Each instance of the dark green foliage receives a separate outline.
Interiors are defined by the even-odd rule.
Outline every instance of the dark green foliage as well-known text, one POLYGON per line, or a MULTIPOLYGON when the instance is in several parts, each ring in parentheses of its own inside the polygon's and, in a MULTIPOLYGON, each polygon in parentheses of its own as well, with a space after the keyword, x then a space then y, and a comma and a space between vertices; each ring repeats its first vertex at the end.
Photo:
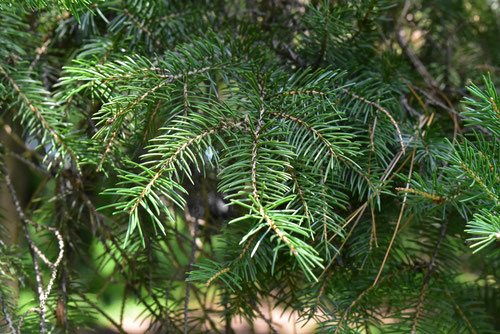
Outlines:
MULTIPOLYGON (((498 280, 500 121, 500 99, 495 87, 500 55, 496 44, 500 11, 493 1, 389 1, 385 0, 321 1, 57 1, 4 2, 0 16, 0 119, 2 126, 2 172, 7 187, 4 206, 20 217, 19 236, 0 242, 0 332, 69 333, 94 326, 97 318, 104 319, 122 333, 124 308, 132 303, 139 304, 151 333, 232 332, 231 322, 241 316, 249 323, 261 317, 275 330, 262 310, 265 303, 297 314, 301 323, 314 322, 319 333, 494 333, 498 328, 498 280), (33 189, 23 189, 15 169, 23 164, 29 168, 25 176, 33 189), (35 291, 35 301, 21 306, 17 292, 35 291), (119 299, 121 316, 112 315, 107 305, 119 299)), ((6 223, 1 235, 14 234, 6 223)))

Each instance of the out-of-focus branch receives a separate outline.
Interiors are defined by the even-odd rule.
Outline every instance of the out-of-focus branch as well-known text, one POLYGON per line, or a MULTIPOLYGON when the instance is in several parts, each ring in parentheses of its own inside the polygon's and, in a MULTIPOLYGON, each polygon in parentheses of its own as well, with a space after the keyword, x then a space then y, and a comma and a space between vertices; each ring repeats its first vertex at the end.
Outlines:
POLYGON ((456 140, 457 135, 460 131, 459 119, 456 112, 454 111, 453 106, 446 94, 440 89, 438 83, 428 70, 424 64, 410 46, 410 41, 405 41, 403 29, 402 27, 404 19, 405 20, 411 5, 411 1, 406 0, 396 24, 395 30, 396 40, 403 51, 412 64, 423 79, 426 84, 434 93, 435 98, 432 99, 435 101, 440 101, 439 105, 445 109, 450 115, 454 124, 454 130, 453 141, 456 140))
POLYGON ((10 177, 7 171, 5 171, 5 181, 12 200, 19 218, 21 219, 23 231, 29 246, 30 252, 35 273, 35 277, 37 285, 37 290, 39 301, 39 307, 29 310, 21 319, 19 323, 21 325, 24 317, 31 311, 35 311, 39 313, 40 317, 40 333, 47 333, 46 316, 46 304, 47 300, 57 276, 58 268, 64 256, 64 241, 59 231, 55 228, 42 225, 34 222, 27 218, 22 208, 10 177), (39 249, 34 243, 29 233, 28 226, 31 225, 40 228, 45 228, 54 234, 58 241, 59 252, 56 261, 52 263, 39 249), (39 258, 51 269, 51 275, 47 285, 44 289, 42 275, 38 258, 39 258))
POLYGON ((427 85, 433 89, 437 89, 438 85, 436 81, 428 71, 426 67, 409 45, 409 41, 404 41, 404 33, 401 26, 409 10, 411 5, 411 1, 406 0, 404 4, 403 9, 397 21, 396 26, 396 39, 399 45, 407 56, 415 68, 422 77, 427 85))
POLYGON ((0 290, 0 303, 1 309, 7 323, 7 325, 11 331, 12 334, 17 334, 17 332, 14 326, 12 318, 7 308, 7 306, 5 300, 0 290))

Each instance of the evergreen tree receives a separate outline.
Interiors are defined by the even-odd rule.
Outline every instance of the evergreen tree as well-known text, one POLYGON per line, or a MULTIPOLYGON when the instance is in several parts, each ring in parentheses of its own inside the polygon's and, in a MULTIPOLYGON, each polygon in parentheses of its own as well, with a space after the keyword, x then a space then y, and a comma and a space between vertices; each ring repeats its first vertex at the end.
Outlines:
POLYGON ((0 109, 3 181, 0 256, 0 331, 7 333, 70 333, 95 326, 97 318, 104 319, 122 334, 126 304, 139 303, 150 333, 234 333, 233 320, 242 318, 249 323, 262 318, 272 332, 279 332, 271 317, 263 312, 263 303, 295 313, 300 325, 312 321, 319 333, 494 333, 499 330, 498 241, 500 237, 500 98, 495 87, 500 64, 500 3, 486 0, 455 0, 257 1, 32 0, 0 3, 0 109), (121 304, 118 318, 108 312, 109 299, 121 304))

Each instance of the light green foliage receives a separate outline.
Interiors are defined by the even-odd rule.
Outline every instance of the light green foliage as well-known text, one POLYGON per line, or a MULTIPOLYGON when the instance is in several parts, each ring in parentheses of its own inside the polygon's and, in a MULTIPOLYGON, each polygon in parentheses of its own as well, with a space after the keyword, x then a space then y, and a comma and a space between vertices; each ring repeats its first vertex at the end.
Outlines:
MULTIPOLYGON (((22 6, 34 10, 55 9, 59 11, 69 11, 78 18, 78 15, 87 10, 91 10, 94 4, 99 1, 87 0, 26 0, 24 1, 2 1, 1 8, 14 8, 22 6)), ((98 0, 102 2, 104 0, 98 0)))
MULTIPOLYGON (((496 90, 490 78, 484 78, 484 90, 479 89, 475 84, 468 87, 472 97, 465 98, 463 103, 465 111, 462 113, 467 129, 471 131, 458 139, 454 144, 448 140, 446 151, 441 152, 438 156, 443 162, 443 171, 441 180, 434 179, 432 186, 421 176, 416 176, 413 182, 415 189, 428 195, 432 194, 443 207, 452 206, 468 221, 466 232, 474 235, 468 239, 476 252, 495 242, 498 238, 500 230, 498 224, 500 204, 500 171, 497 166, 500 159, 500 144, 498 140, 500 129, 498 106, 500 102, 496 90)), ((422 194, 415 193, 417 198, 422 194)))
MULTIPOLYGON (((273 323, 262 311, 262 304, 295 312, 301 322, 315 322, 318 333, 495 333, 498 289, 500 118, 497 75, 500 53, 490 46, 499 34, 498 7, 489 1, 407 1, 367 0, 345 1, 57 1, 4 2, 0 18, 0 113, 3 172, 8 188, 5 206, 19 216, 23 233, 12 238, 12 247, 0 242, 0 332, 71 333, 82 327, 93 327, 98 316, 122 333, 127 305, 139 303, 151 333, 232 332, 231 321, 242 317, 249 323, 263 317, 272 329, 273 323), (34 292, 37 298, 27 305, 17 305, 17 290, 34 292), (121 304, 121 318, 112 317, 107 303, 121 304), (23 172, 30 186, 23 190, 16 168, 23 172), (493 73, 484 77, 485 67, 493 73)), ((12 234, 0 224, 2 235, 12 234)))

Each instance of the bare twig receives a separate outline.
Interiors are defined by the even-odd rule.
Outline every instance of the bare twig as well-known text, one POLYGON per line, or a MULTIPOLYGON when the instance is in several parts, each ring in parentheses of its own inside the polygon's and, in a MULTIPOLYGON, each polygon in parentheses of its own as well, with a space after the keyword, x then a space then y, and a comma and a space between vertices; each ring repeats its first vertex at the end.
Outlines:
POLYGON ((406 0, 402 11, 396 25, 396 40, 406 55, 426 84, 435 94, 439 98, 433 98, 434 103, 436 101, 449 112, 454 124, 454 129, 453 142, 455 142, 457 135, 460 131, 460 127, 457 114, 453 108, 453 106, 446 94, 440 89, 438 83, 429 72, 426 67, 409 45, 409 41, 404 40, 402 25, 411 6, 411 1, 406 0), (443 101, 445 103, 441 103, 439 100, 443 101))
MULTIPOLYGON (((399 214, 393 234, 381 265, 373 284, 374 287, 377 283, 383 270, 389 254, 396 237, 402 219, 406 204, 407 198, 407 193, 405 193, 399 214)), ((409 180, 411 178, 413 171, 416 149, 414 149, 412 153, 411 161, 408 176, 409 180)), ((405 189, 409 189, 410 185, 410 181, 407 181, 405 189)))
MULTIPOLYGON (((338 253, 333 257, 325 268, 320 276, 321 277, 324 275, 333 263, 340 251, 344 246, 349 238, 354 229, 357 225, 368 206, 369 201, 377 195, 374 192, 365 202, 350 215, 346 222, 341 228, 344 228, 354 220, 354 223, 349 232, 345 237, 343 242, 339 248, 338 253)), ((394 177, 394 173, 393 175, 392 172, 397 164, 404 155, 401 149, 394 157, 384 172, 380 179, 380 183, 384 183, 394 177)), ((418 126, 418 130, 422 129, 425 125, 430 123, 434 116, 432 113, 431 115, 422 119, 418 126)), ((414 140, 417 135, 417 130, 414 135, 408 139, 407 145, 409 144, 414 140)), ((330 241, 336 236, 333 236, 329 239, 329 243, 330 241)))
POLYGON ((34 59, 31 63, 29 67, 30 72, 32 70, 33 70, 36 65, 44 54, 48 51, 48 47, 52 41, 51 35, 53 35, 51 33, 45 37, 45 41, 43 43, 40 47, 36 48, 36 55, 34 59))
POLYGON ((12 334, 17 334, 17 332, 14 326, 12 318, 9 312, 3 295, 0 290, 0 303, 2 311, 8 326, 11 331, 12 334))
MULTIPOLYGON (((39 307, 31 309, 33 311, 37 310, 40 316, 40 332, 43 334, 47 331, 46 325, 46 321, 45 302, 43 284, 42 277, 38 261, 36 255, 34 244, 29 234, 28 227, 30 222, 25 215, 22 209, 15 190, 9 175, 6 170, 4 178, 12 200, 15 206, 16 211, 20 219, 21 219, 23 231, 29 245, 29 248, 35 273, 35 279, 37 286, 37 290, 39 301, 39 307)), ((20 331, 21 325, 25 316, 29 311, 19 320, 19 333, 20 331)))
POLYGON ((307 67, 306 66, 306 62, 294 51, 293 51, 292 47, 286 44, 280 42, 274 41, 273 40, 273 45, 278 53, 284 56, 290 60, 296 65, 301 68, 307 67), (282 46, 282 49, 279 48, 279 46, 282 46))
POLYGON ((196 241, 199 225, 199 219, 197 218, 194 223, 192 239, 192 245, 189 263, 186 272, 186 289, 184 303, 184 334, 188 334, 188 325, 189 305, 191 282, 187 280, 189 272, 191 271, 195 259, 196 249, 197 249, 196 245, 196 241))
POLYGON ((28 314, 36 312, 36 313, 40 313, 40 309, 37 307, 33 307, 24 312, 21 316, 18 323, 17 330, 18 333, 21 333, 21 329, 24 323, 24 320, 28 314))
POLYGON ((47 332, 46 319, 46 302, 57 276, 58 268, 64 256, 64 241, 59 231, 55 228, 42 225, 29 220, 26 216, 19 201, 10 176, 6 170, 5 173, 5 181, 15 207, 17 213, 22 223, 23 231, 28 242, 34 268, 39 300, 40 328, 40 332, 43 334, 47 332), (59 251, 57 259, 54 263, 50 262, 44 254, 40 251, 31 238, 28 228, 29 225, 45 228, 54 234, 58 241, 59 251), (51 275, 47 285, 44 289, 42 275, 37 257, 39 257, 51 269, 51 275))
POLYGON ((406 16, 409 10, 411 5, 411 1, 406 0, 403 9, 397 22, 396 29, 396 39, 398 43, 412 63, 417 71, 422 77, 427 85, 433 89, 437 89, 438 85, 436 81, 430 74, 422 62, 415 53, 409 46, 409 42, 405 41, 403 36, 404 34, 401 28, 402 23, 406 16))

